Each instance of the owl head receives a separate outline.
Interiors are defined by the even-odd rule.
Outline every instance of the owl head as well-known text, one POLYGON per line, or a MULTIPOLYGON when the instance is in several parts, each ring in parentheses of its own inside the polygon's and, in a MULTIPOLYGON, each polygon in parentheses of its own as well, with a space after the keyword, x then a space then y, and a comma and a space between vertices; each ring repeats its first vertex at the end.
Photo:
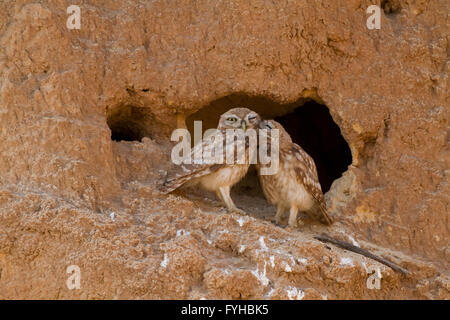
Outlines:
POLYGON ((260 116, 255 112, 247 108, 233 108, 221 115, 218 125, 217 129, 241 129, 245 131, 250 128, 253 129, 257 129, 261 120, 260 116))
POLYGON ((274 129, 278 129, 279 131, 279 135, 280 143, 292 143, 292 140, 289 134, 284 128, 281 124, 276 121, 272 120, 261 120, 258 125, 260 129, 266 129, 270 135, 270 131, 274 129))

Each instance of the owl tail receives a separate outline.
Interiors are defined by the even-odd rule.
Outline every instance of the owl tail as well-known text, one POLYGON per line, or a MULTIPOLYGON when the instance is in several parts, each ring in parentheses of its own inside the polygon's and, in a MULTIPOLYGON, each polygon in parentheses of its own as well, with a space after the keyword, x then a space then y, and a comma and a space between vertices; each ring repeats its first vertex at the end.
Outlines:
POLYGON ((318 207, 321 215, 320 214, 320 219, 322 223, 329 225, 330 225, 333 223, 333 219, 329 215, 324 203, 323 202, 319 202, 321 203, 318 203, 318 207))
POLYGON ((163 185, 159 188, 160 193, 165 194, 167 194, 175 190, 180 187, 190 179, 190 177, 188 176, 183 176, 185 177, 180 177, 166 180, 163 185))

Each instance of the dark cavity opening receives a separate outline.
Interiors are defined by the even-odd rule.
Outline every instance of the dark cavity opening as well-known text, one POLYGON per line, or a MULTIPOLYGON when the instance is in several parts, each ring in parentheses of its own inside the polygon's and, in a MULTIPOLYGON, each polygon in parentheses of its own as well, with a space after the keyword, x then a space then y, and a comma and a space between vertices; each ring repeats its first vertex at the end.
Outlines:
POLYGON ((401 5, 400 0, 382 0, 380 4, 382 8, 386 15, 396 14, 400 12, 402 8, 401 5))
POLYGON ((130 105, 121 105, 107 110, 107 123, 111 131, 111 139, 115 141, 141 141, 143 137, 151 137, 149 129, 151 129, 153 120, 150 112, 147 108, 137 107, 130 105))
POLYGON ((290 134, 294 142, 301 146, 314 160, 317 168, 319 179, 323 192, 327 192, 330 188, 333 181, 341 177, 342 173, 346 171, 352 160, 351 152, 349 147, 342 135, 339 127, 333 120, 327 107, 314 101, 309 101, 297 108, 291 113, 275 118, 275 120, 282 124, 290 134))
MULTIPOLYGON (((333 181, 339 178, 352 162, 352 158, 350 148, 341 133, 340 129, 331 116, 329 110, 318 97, 313 98, 319 102, 310 99, 302 99, 290 104, 280 104, 263 97, 253 97, 242 94, 234 94, 215 101, 186 118, 186 124, 193 138, 193 124, 195 120, 202 120, 202 128, 203 132, 207 129, 216 127, 221 114, 235 107, 246 107, 257 112, 265 119, 274 119, 282 124, 291 136, 294 142, 298 144, 314 159, 318 172, 319 180, 324 193, 328 191, 333 181)), ((238 194, 243 193, 253 196, 264 197, 260 189, 256 173, 252 168, 246 177, 235 188, 238 194)))

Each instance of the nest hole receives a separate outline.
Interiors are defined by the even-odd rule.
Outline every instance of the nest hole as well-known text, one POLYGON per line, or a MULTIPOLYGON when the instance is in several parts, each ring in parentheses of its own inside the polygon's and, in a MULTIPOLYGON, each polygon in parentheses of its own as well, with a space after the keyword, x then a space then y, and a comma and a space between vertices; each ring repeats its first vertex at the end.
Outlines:
POLYGON ((282 124, 290 134, 294 142, 299 145, 314 159, 318 173, 319 180, 324 193, 329 190, 333 181, 341 177, 342 173, 346 171, 348 167, 352 162, 351 150, 342 135, 339 127, 334 121, 330 114, 329 109, 324 105, 313 101, 309 101, 297 108, 292 112, 282 116, 274 118, 275 120, 282 124))
POLYGON ((382 6, 381 7, 386 15, 391 15, 396 14, 400 12, 402 8, 401 4, 399 0, 382 0, 380 4, 382 6))
POLYGON ((147 108, 140 107, 136 107, 132 105, 121 105, 107 110, 107 123, 111 131, 111 139, 114 141, 140 141, 145 137, 151 138, 150 128, 152 127, 153 118, 150 112, 147 108))

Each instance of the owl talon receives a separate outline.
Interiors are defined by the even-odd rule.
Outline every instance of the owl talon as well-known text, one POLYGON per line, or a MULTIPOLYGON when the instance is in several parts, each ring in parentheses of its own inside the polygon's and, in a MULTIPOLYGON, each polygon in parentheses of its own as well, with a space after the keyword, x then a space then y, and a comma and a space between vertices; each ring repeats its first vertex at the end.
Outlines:
POLYGON ((298 228, 298 224, 297 221, 291 222, 293 221, 289 221, 288 226, 292 228, 298 228))
POLYGON ((297 229, 299 226, 299 224, 295 213, 293 217, 292 215, 289 219, 288 223, 288 227, 291 229, 297 229))
POLYGON ((275 225, 281 227, 283 227, 281 221, 281 219, 273 218, 271 218, 270 221, 275 225))
POLYGON ((238 208, 232 208, 230 211, 230 213, 236 213, 240 215, 247 215, 247 213, 245 211, 238 208))
POLYGON ((212 205, 213 207, 218 208, 224 208, 224 205, 220 202, 213 202, 212 205))
POLYGON ((291 232, 298 230, 298 229, 289 225, 286 225, 284 228, 286 231, 291 232))
POLYGON ((287 230, 292 231, 297 230, 304 225, 304 222, 301 220, 295 220, 294 222, 290 221, 286 227, 287 230))

